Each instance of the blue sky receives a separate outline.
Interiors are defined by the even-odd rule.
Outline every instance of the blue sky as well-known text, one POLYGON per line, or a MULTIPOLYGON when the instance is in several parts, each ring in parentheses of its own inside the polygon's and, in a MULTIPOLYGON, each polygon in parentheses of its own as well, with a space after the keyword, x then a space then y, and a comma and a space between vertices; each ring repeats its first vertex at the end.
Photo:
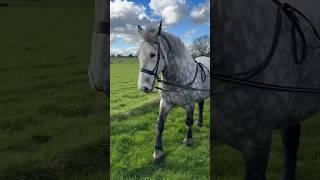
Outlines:
POLYGON ((152 23, 158 22, 162 19, 167 31, 179 37, 187 46, 191 43, 193 39, 205 34, 210 34, 209 17, 209 4, 208 0, 160 0, 119 0, 113 0, 110 5, 111 33, 111 49, 121 49, 138 47, 140 41, 137 39, 136 26, 138 24, 143 26, 149 23, 154 22, 152 23))

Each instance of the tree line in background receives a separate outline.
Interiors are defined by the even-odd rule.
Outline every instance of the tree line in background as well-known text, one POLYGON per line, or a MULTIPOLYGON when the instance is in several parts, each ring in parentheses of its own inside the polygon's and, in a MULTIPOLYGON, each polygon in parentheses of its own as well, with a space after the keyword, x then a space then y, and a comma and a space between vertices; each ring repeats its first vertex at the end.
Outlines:
POLYGON ((131 54, 127 55, 117 54, 113 54, 113 53, 109 55, 112 57, 128 57, 129 58, 133 57, 137 57, 137 55, 131 54))
POLYGON ((209 35, 205 35, 198 37, 194 39, 191 45, 191 51, 193 58, 195 58, 201 56, 205 56, 210 57, 210 39, 209 35))
MULTIPOLYGON (((192 57, 195 58, 201 56, 205 56, 210 57, 210 39, 209 35, 205 34, 207 35, 203 35, 194 39, 190 47, 192 57)), ((137 57, 137 55, 135 54, 130 54, 126 55, 120 54, 115 54, 113 53, 109 56, 114 57, 137 57)))

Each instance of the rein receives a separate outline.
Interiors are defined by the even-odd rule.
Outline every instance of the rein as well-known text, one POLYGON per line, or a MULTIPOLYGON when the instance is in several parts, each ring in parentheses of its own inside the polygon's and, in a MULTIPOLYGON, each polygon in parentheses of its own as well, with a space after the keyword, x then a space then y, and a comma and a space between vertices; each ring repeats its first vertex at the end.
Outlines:
MULTIPOLYGON (((210 72, 203 64, 198 62, 195 60, 194 60, 197 65, 196 68, 196 72, 194 77, 192 81, 184 85, 176 84, 168 82, 163 80, 158 77, 157 80, 159 82, 168 85, 173 86, 184 89, 198 91, 210 91, 210 89, 204 89, 194 88, 190 86, 195 82, 195 81, 200 67, 201 79, 203 83, 206 80, 207 76, 205 72, 205 68, 210 74, 210 72)), ((167 90, 156 86, 155 88, 160 90, 167 91, 169 90, 167 90)), ((173 92, 172 90, 171 92, 173 92)))
POLYGON ((291 22, 291 28, 292 48, 294 59, 296 64, 299 65, 306 61, 306 56, 308 48, 311 49, 320 49, 320 44, 315 46, 311 46, 307 44, 307 41, 301 27, 299 16, 303 18, 308 24, 312 29, 314 34, 318 40, 320 40, 320 36, 317 30, 310 20, 300 11, 287 3, 282 3, 278 0, 272 0, 278 7, 277 11, 277 15, 276 26, 275 31, 270 50, 263 62, 259 64, 255 67, 250 70, 238 73, 227 75, 211 72, 211 78, 222 81, 235 84, 257 88, 270 90, 290 92, 315 93, 320 93, 320 89, 314 88, 305 88, 286 86, 277 85, 258 82, 251 81, 250 79, 255 76, 262 73, 270 63, 277 47, 280 37, 281 30, 282 24, 282 16, 281 11, 285 14, 291 22), (301 57, 299 61, 298 55, 297 36, 297 32, 301 39, 302 43, 301 57), (244 78, 240 78, 235 76, 245 76, 244 78))
MULTIPOLYGON (((200 68, 201 78, 202 79, 200 80, 205 81, 207 77, 205 70, 205 69, 209 72, 210 72, 204 65, 198 62, 194 59, 195 62, 197 66, 196 67, 196 72, 193 78, 189 83, 185 84, 177 84, 170 82, 164 80, 159 77, 158 72, 160 60, 160 53, 162 57, 166 67, 167 64, 160 46, 160 42, 158 43, 157 63, 152 71, 144 68, 141 68, 140 71, 141 72, 154 76, 155 81, 153 83, 156 81, 163 84, 189 90, 204 91, 210 91, 210 89, 203 89, 195 88, 191 87, 192 85, 195 81, 197 77, 200 68)), ((162 36, 160 33, 160 37, 162 37, 166 42, 169 48, 169 51, 172 51, 171 45, 170 44, 165 36, 162 36)), ((164 91, 169 91, 169 90, 161 88, 162 87, 155 86, 155 88, 164 91)), ((179 92, 177 91, 170 91, 171 92, 179 92)))

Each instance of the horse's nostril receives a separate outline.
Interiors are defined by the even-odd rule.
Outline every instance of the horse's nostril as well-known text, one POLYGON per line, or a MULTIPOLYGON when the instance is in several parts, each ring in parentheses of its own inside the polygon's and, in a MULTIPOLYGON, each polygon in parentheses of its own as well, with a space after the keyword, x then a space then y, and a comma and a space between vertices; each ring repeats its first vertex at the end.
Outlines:
POLYGON ((143 87, 143 92, 147 93, 148 91, 149 93, 149 88, 147 87, 143 87))

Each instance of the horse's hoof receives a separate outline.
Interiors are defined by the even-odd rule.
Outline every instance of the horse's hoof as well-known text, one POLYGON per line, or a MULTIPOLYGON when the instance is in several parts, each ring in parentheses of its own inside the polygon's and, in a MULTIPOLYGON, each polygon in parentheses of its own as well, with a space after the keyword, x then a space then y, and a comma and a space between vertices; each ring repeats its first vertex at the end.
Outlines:
POLYGON ((166 155, 163 151, 156 149, 155 148, 153 155, 153 156, 155 163, 160 163, 164 161, 166 156, 166 155))
POLYGON ((201 122, 197 120, 196 123, 198 127, 202 127, 202 122, 201 122))
POLYGON ((186 138, 188 137, 184 138, 183 143, 188 146, 191 146, 192 144, 192 138, 186 138))

